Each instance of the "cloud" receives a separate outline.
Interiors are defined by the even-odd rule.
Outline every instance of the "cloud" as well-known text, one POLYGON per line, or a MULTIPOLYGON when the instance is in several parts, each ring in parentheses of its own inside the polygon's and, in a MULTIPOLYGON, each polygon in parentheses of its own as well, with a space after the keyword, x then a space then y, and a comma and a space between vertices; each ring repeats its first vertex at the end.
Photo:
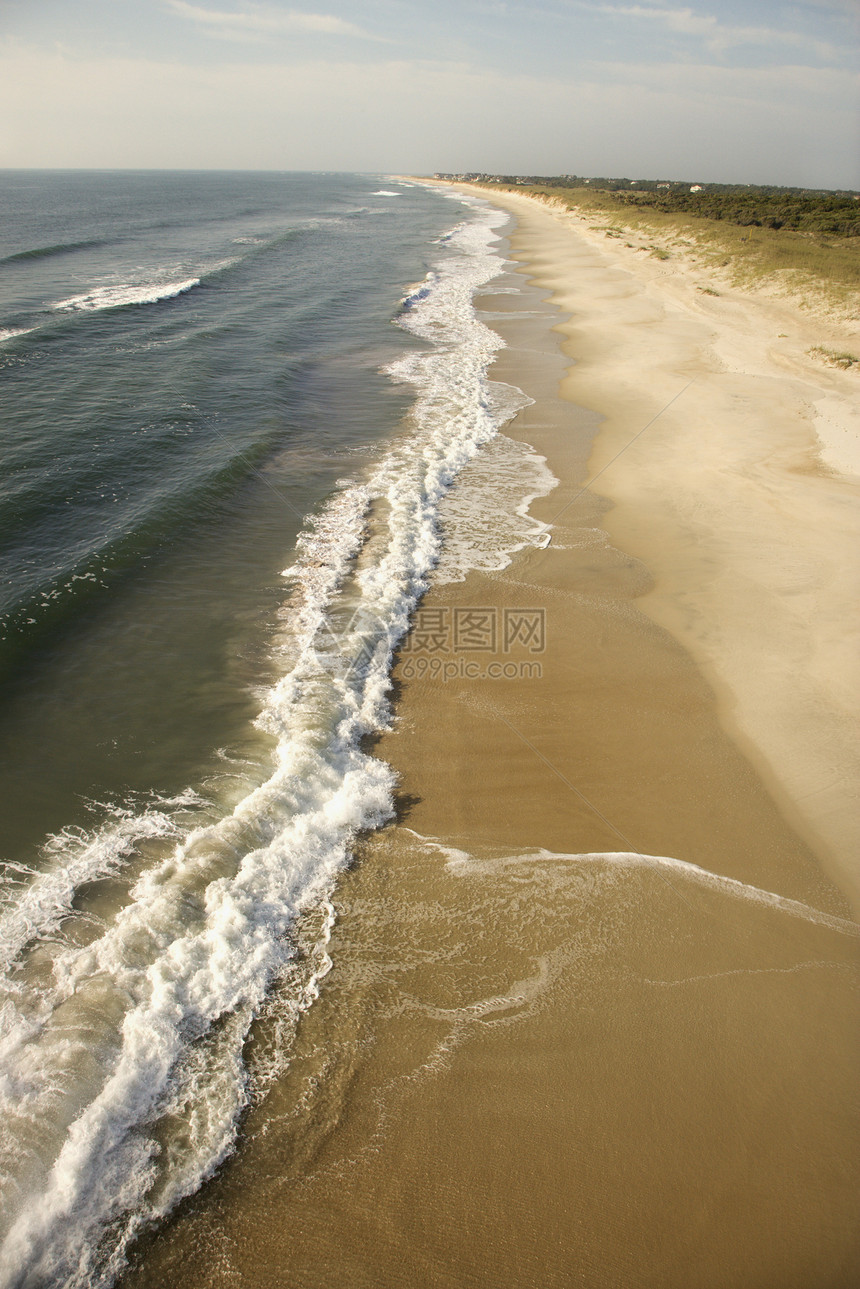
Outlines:
POLYGON ((765 27, 733 26, 724 24, 712 15, 695 11, 689 7, 678 9, 636 5, 601 4, 583 6, 596 12, 661 23, 671 31, 684 35, 702 38, 713 52, 722 53, 728 49, 746 45, 772 46, 783 45, 814 50, 821 59, 836 59, 842 52, 833 45, 799 32, 765 27))
POLYGON ((332 15, 275 10, 256 6, 249 10, 234 12, 206 9, 182 0, 166 0, 167 7, 175 14, 209 29, 209 33, 214 35, 263 38, 266 34, 319 34, 375 40, 383 39, 355 25, 332 15))
POLYGON ((713 66, 592 64, 570 79, 503 74, 481 66, 420 60, 316 61, 284 65, 231 62, 204 66, 134 58, 81 58, 10 43, 0 51, 0 166, 383 171, 486 170, 491 172, 662 175, 711 181, 777 183, 819 187, 849 187, 858 183, 852 141, 856 132, 849 75, 810 68, 741 69, 713 66))
POLYGON ((593 7, 602 13, 654 20, 663 23, 672 30, 691 35, 711 35, 718 27, 717 19, 711 16, 697 13, 690 9, 661 9, 636 5, 601 5, 593 7))
POLYGON ((698 102, 712 100, 714 107, 734 102, 739 105, 759 104, 760 109, 779 112, 787 106, 827 102, 843 104, 848 114, 860 90, 860 74, 844 69, 821 68, 788 64, 751 68, 674 62, 634 64, 620 61, 590 63, 583 69, 591 81, 606 84, 632 84, 655 91, 665 91, 698 102))
POLYGON ((804 0, 805 4, 812 7, 827 10, 839 14, 845 14, 853 18, 856 22, 858 16, 856 0, 804 0))

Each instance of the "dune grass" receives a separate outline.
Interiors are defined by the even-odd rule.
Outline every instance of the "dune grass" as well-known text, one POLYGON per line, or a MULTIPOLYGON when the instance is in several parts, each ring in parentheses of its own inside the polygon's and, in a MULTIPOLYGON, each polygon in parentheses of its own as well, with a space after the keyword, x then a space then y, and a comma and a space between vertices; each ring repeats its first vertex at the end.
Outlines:
POLYGON ((592 226, 614 238, 637 236, 647 244, 643 248, 661 259, 671 257, 673 250, 691 254, 706 267, 722 272, 733 285, 744 287, 773 286, 805 293, 813 289, 821 302, 860 312, 860 237, 840 237, 832 234, 731 224, 725 221, 677 211, 669 212, 621 203, 610 191, 581 188, 519 186, 510 190, 555 200, 593 221, 592 226))
POLYGON ((852 353, 835 351, 820 346, 816 346, 808 351, 810 355, 818 358, 831 366, 836 366, 846 370, 850 369, 856 365, 860 364, 860 357, 852 353))

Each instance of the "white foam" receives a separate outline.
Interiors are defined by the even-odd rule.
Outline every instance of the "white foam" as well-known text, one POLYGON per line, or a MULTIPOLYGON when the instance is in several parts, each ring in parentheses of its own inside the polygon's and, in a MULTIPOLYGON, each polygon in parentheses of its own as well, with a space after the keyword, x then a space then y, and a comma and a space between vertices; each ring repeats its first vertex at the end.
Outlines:
POLYGON ((163 807, 135 813, 127 809, 119 809, 117 822, 88 834, 79 829, 66 829, 49 838, 44 848, 46 867, 40 871, 6 865, 7 882, 0 892, 0 967, 6 973, 28 943, 52 934, 72 910, 75 895, 80 886, 118 873, 143 840, 178 836, 179 829, 175 818, 168 810, 202 803, 195 793, 188 790, 179 797, 162 803, 163 807), (20 893, 9 877, 32 878, 20 893))
MULTIPOLYGON (((7 909, 5 947, 15 966, 5 997, 5 1067, 0 1092, 0 1177, 2 1184, 0 1286, 47 1283, 89 1289, 109 1284, 121 1268, 128 1240, 198 1187, 232 1148, 239 1116, 253 1090, 242 1059, 245 1037, 273 982, 284 978, 294 955, 292 935, 301 911, 324 904, 358 831, 378 826, 392 815, 393 771, 362 748, 363 737, 387 726, 390 659, 439 554, 438 505, 460 470, 492 439, 510 410, 491 397, 486 366, 502 342, 474 315, 472 293, 501 269, 490 243, 505 214, 475 205, 475 217, 457 227, 423 297, 400 319, 403 326, 434 346, 392 364, 391 376, 416 388, 411 429, 359 482, 346 485, 307 527, 286 578, 290 593, 276 647, 283 678, 261 697, 260 725, 274 737, 268 777, 216 820, 171 840, 174 815, 146 824, 161 841, 153 862, 136 873, 126 900, 101 918, 75 911, 76 881, 121 874, 143 830, 140 819, 120 821, 39 877, 7 909), (178 1134, 166 1127, 172 1114, 184 1125, 178 1134)), ((312 976, 283 1004, 293 1017, 311 1003, 326 965, 326 920, 312 976)))
POLYGON ((187 293, 200 284, 200 278, 193 278, 175 282, 160 282, 137 285, 121 284, 94 288, 89 291, 55 303, 51 307, 58 311, 93 311, 120 307, 128 305, 154 303, 187 293))
POLYGON ((490 861, 481 861, 466 853, 452 848, 434 838, 421 838, 421 842, 448 856, 448 866, 454 873, 548 861, 560 861, 565 863, 610 866, 617 869, 632 868, 647 869, 659 874, 671 874, 686 882, 701 886, 732 899, 746 902, 856 938, 860 938, 860 925, 848 919, 826 913, 804 903, 710 871, 690 862, 671 857, 647 855, 634 852, 564 853, 537 848, 532 851, 504 856, 490 861))
POLYGON ((499 434, 466 469, 440 505, 440 518, 444 531, 444 541, 438 564, 433 574, 434 585, 463 581, 470 571, 494 572, 509 567, 515 553, 529 547, 544 549, 549 543, 551 535, 548 525, 528 514, 531 503, 554 489, 558 482, 543 458, 529 446, 499 434))
POLYGON ((376 196, 393 197, 398 197, 403 194, 388 190, 378 190, 370 195, 376 196))

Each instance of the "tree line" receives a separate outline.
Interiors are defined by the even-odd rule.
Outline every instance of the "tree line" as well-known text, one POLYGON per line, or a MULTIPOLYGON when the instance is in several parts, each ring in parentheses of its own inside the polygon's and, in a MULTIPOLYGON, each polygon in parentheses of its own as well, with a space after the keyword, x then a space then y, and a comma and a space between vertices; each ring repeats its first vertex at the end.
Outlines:
POLYGON ((496 181, 509 184, 608 192, 618 203, 670 213, 684 213, 740 225, 829 234, 844 237, 860 236, 860 201, 854 192, 745 185, 693 184, 689 181, 632 180, 625 178, 581 177, 573 175, 547 177, 497 176, 496 181))
POLYGON ((844 237, 860 236, 860 202, 849 196, 782 192, 770 193, 759 190, 736 192, 713 192, 706 190, 698 193, 671 189, 651 192, 617 191, 612 196, 621 203, 673 213, 686 213, 740 225, 831 234, 844 237))

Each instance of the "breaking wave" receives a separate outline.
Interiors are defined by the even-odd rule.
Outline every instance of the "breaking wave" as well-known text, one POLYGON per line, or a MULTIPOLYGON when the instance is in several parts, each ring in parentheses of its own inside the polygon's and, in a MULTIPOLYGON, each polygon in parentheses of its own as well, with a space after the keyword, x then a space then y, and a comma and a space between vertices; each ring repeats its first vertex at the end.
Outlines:
MULTIPOLYGON (((364 737, 387 727, 391 658, 440 553, 439 505, 457 476, 523 403, 509 387, 503 399, 492 397, 487 367, 502 341, 475 317, 472 294, 502 269, 491 243, 506 215, 474 203, 470 217, 451 232, 444 256, 399 324, 426 344, 389 367, 391 379, 414 386, 416 396, 407 431, 361 479, 346 484, 307 525, 284 580, 288 592, 273 650, 281 679, 260 697, 259 725, 273 749, 237 805, 205 798, 193 790, 142 809, 118 810, 100 830, 60 833, 49 843, 39 873, 7 870, 0 913, 0 944, 8 969, 0 997, 0 1040, 4 1072, 0 1087, 0 1285, 10 1289, 49 1285, 93 1289, 108 1286, 122 1268, 130 1241, 199 1187, 232 1150, 242 1112, 254 1094, 254 1075, 244 1062, 245 1041, 274 984, 291 981, 284 1006, 294 1018, 315 1000, 317 983, 330 965, 325 949, 333 918, 328 898, 359 831, 377 827, 392 816, 394 772, 365 749, 364 737), (299 954, 299 919, 309 910, 324 910, 310 949, 299 954)), ((59 303, 56 308, 94 309, 169 298, 198 284, 194 281, 98 289, 59 303)))
POLYGON ((51 307, 58 311, 93 311, 118 308, 130 305, 150 304, 173 298, 189 292, 200 284, 200 278, 192 278, 177 282, 166 282, 137 285, 122 284, 111 286, 96 287, 87 292, 54 303, 51 307))

